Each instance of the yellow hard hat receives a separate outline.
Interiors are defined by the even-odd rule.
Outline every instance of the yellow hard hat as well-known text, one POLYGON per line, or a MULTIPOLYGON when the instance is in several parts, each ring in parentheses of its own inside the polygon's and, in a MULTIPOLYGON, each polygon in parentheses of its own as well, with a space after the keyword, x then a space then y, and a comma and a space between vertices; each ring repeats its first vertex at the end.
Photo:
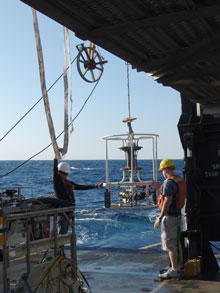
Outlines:
POLYGON ((163 159, 160 164, 159 170, 161 171, 162 170, 165 168, 171 167, 175 167, 175 166, 172 160, 170 159, 163 159))

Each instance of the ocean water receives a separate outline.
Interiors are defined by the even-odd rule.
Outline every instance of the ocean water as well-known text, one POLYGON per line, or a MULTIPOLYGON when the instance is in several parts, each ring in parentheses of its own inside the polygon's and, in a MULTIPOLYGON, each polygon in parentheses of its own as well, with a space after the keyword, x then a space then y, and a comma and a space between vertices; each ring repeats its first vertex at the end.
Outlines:
MULTIPOLYGON (((76 206, 75 217, 77 240, 77 246, 82 248, 85 247, 100 247, 123 248, 133 249, 160 242, 160 229, 155 230, 153 227, 154 222, 159 213, 159 208, 147 210, 136 210, 132 209, 120 210, 104 209, 104 196, 105 188, 82 191, 75 191, 76 206)), ((0 161, 0 187, 24 186, 23 195, 27 198, 42 195, 49 195, 54 193, 52 181, 53 167, 53 161, 30 161, 7 176, 4 175, 21 165, 24 161, 0 161)), ((105 160, 76 160, 67 162, 71 165, 71 171, 69 179, 79 184, 96 184, 100 182, 105 182, 105 160)), ((121 160, 111 160, 109 163, 109 173, 110 181, 120 181, 122 177, 122 173, 120 168, 125 166, 125 162, 121 160)), ((142 180, 152 180, 152 160, 139 160, 138 167, 142 168, 141 173, 142 180)), ((183 160, 174 160, 176 167, 176 173, 182 176, 183 160)), ((113 195, 114 200, 117 200, 117 189, 113 195)), ((163 181, 161 172, 159 172, 159 182, 163 181)))

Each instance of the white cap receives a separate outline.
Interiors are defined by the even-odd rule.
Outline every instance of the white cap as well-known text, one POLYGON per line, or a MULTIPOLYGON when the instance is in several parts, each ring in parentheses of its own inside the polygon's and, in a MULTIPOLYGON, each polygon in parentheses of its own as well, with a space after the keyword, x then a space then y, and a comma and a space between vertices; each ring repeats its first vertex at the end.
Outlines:
POLYGON ((62 162, 58 164, 58 170, 68 174, 70 173, 70 165, 69 164, 65 162, 62 162))

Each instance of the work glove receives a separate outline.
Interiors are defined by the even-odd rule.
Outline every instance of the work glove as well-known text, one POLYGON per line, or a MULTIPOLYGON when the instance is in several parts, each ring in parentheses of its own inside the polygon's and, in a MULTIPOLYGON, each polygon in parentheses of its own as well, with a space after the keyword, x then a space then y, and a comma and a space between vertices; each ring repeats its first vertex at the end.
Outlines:
POLYGON ((102 188, 103 184, 103 182, 96 184, 96 188, 102 188))

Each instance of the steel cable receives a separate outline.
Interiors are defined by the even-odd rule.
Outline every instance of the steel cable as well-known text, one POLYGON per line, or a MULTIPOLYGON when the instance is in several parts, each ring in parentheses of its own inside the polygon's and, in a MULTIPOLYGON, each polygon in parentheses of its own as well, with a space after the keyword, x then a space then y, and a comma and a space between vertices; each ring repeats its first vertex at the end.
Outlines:
MULTIPOLYGON (((50 147, 53 144, 51 143, 48 145, 40 151, 16 167, 10 171, 3 175, 0 175, 0 178, 4 177, 10 174, 15 171, 19 168, 24 165, 32 159, 40 154, 50 147)), ((99 80, 98 80, 92 90, 87 98, 79 111, 76 115, 68 125, 69 128, 71 124, 71 123, 75 121, 82 111, 90 98, 93 93, 99 82, 99 80)), ((64 133, 64 129, 56 138, 56 140, 64 133)))
MULTIPOLYGON (((43 96, 41 96, 41 97, 26 113, 13 125, 15 126, 13 126, 4 134, 0 140, 0 143, 16 126, 29 114, 35 107, 43 98, 43 96)), ((64 73, 62 73, 48 89, 47 92, 48 93, 59 80, 63 77, 64 73)), ((73 64, 73 63, 76 59, 78 55, 72 60, 71 64, 73 64)), ((67 68, 68 71, 69 67, 69 65, 67 68)))

